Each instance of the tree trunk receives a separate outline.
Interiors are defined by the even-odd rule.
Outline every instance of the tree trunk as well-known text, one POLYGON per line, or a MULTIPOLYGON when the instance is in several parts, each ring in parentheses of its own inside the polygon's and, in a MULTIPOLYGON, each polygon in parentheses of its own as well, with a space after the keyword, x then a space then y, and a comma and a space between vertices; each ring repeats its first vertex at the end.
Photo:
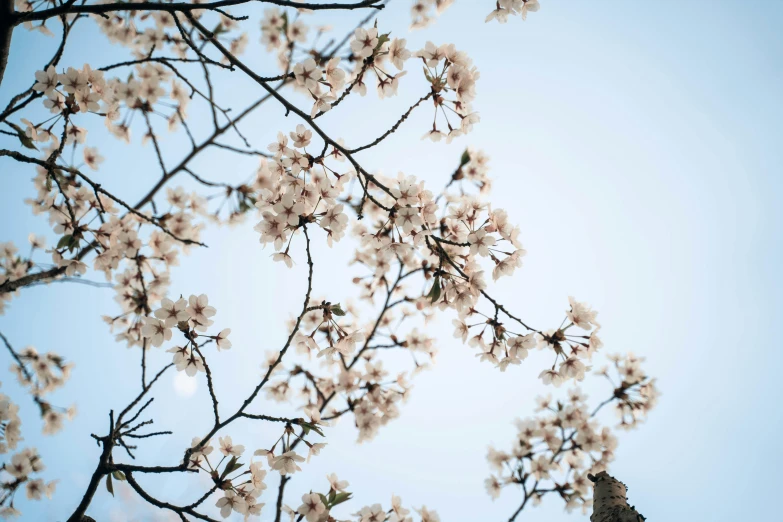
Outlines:
POLYGON ((595 475, 587 475, 594 484, 594 490, 593 513, 590 518, 590 522, 643 522, 646 518, 638 513, 633 506, 628 505, 626 496, 627 488, 624 484, 603 471, 595 475))
POLYGON ((2 84, 5 69, 7 65, 10 49, 11 38, 14 26, 15 13, 13 7, 13 0, 0 0, 0 84, 2 84))

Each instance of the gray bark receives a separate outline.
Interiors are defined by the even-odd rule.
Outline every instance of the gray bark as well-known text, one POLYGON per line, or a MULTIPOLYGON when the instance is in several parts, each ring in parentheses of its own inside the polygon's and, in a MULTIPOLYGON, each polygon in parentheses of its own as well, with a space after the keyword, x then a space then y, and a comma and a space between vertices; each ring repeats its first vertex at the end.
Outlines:
POLYGON ((594 485, 593 513, 590 518, 590 522, 642 522, 646 519, 633 506, 629 506, 626 497, 627 489, 626 485, 603 471, 595 475, 587 475, 594 485))
POLYGON ((15 23, 15 19, 16 15, 13 8, 13 0, 0 0, 0 83, 1 85, 7 64, 10 50, 11 38, 15 23))

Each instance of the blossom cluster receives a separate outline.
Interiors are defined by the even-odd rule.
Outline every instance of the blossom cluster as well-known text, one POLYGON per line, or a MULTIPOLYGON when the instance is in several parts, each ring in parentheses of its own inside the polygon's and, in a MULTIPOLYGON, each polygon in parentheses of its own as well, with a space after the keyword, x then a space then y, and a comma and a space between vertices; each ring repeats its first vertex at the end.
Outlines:
POLYGON ((20 441, 23 440, 21 434, 21 421, 18 415, 19 408, 9 397, 4 394, 0 394, 0 424, 3 428, 0 434, 1 439, 0 444, 0 453, 4 454, 11 450, 15 449, 20 441))
MULTIPOLYGON (((215 504, 224 518, 229 517, 233 511, 242 514, 247 517, 260 515, 264 503, 257 501, 267 488, 265 481, 267 471, 264 467, 264 459, 257 461, 251 460, 249 466, 239 462, 245 452, 245 445, 235 444, 230 435, 219 437, 219 453, 222 457, 210 459, 214 449, 209 440, 203 441, 200 437, 193 438, 188 454, 188 469, 202 471, 208 473, 216 488, 223 493, 215 504)), ((307 440, 306 435, 313 433, 323 436, 322 427, 329 426, 327 422, 321 420, 319 412, 311 409, 306 411, 307 419, 276 419, 286 423, 282 434, 270 449, 257 449, 253 455, 264 457, 270 470, 278 472, 281 477, 289 476, 301 470, 299 464, 318 454, 326 444, 318 442, 314 443, 307 440), (293 449, 301 441, 309 447, 307 459, 301 456, 293 449), (305 429, 302 434, 296 434, 293 425, 301 426, 305 429)))
MULTIPOLYGON (((595 319, 597 313, 587 305, 576 301, 570 297, 570 308, 566 313, 566 319, 560 328, 543 331, 534 331, 525 325, 529 333, 516 333, 509 330, 495 318, 479 313, 474 306, 475 302, 469 300, 467 304, 457 308, 461 317, 452 321, 455 327, 454 337, 480 350, 478 356, 483 360, 495 363, 503 371, 510 365, 516 365, 528 357, 531 350, 535 349, 549 353, 554 353, 555 358, 552 367, 542 371, 539 376, 544 384, 550 384, 556 387, 569 380, 582 381, 590 367, 585 364, 603 344, 597 334, 600 326, 595 319), (588 331, 592 330, 589 335, 567 333, 573 326, 588 331)), ((498 263, 493 274, 502 275, 506 270, 513 269, 518 262, 512 255, 498 263)))
MULTIPOLYGON (((282 512, 288 514, 291 521, 304 519, 308 522, 324 522, 336 520, 331 514, 331 510, 336 506, 352 499, 352 493, 346 491, 349 485, 348 481, 340 480, 336 474, 332 473, 326 477, 329 483, 328 493, 309 492, 301 496, 301 505, 294 509, 287 505, 283 505, 282 512)), ((364 506, 350 516, 357 522, 413 522, 412 510, 404 507, 402 500, 398 495, 392 495, 390 508, 386 509, 379 503, 364 506)), ((437 512, 423 506, 413 510, 419 517, 420 522, 441 522, 437 512)))
POLYGON ((411 30, 422 29, 434 23, 435 19, 453 4, 455 0, 413 0, 411 11, 412 22, 410 26, 411 30))
POLYGON ((526 20, 528 13, 538 11, 540 7, 539 0, 496 0, 495 4, 495 9, 486 17, 485 22, 495 20, 504 25, 508 20, 509 16, 520 16, 521 20, 526 20))
MULTIPOLYGON (((277 141, 267 147, 275 155, 271 161, 263 161, 258 171, 256 184, 260 187, 258 200, 255 205, 261 213, 262 219, 254 229, 260 233, 261 244, 272 243, 277 252, 274 256, 275 261, 283 261, 291 268, 292 259, 289 253, 290 244, 293 234, 310 223, 316 223, 326 231, 329 244, 343 238, 348 218, 343 212, 344 207, 337 200, 350 176, 342 175, 327 166, 323 157, 315 158, 306 151, 312 140, 312 132, 301 124, 288 135, 278 133, 277 141)), ((338 156, 337 151, 330 156, 338 156)))
POLYGON ((601 425, 596 416, 605 405, 613 404, 620 422, 617 427, 624 429, 635 427, 656 404, 658 395, 654 379, 650 379, 640 368, 641 359, 629 355, 624 357, 613 355, 609 359, 614 363, 614 372, 605 367, 595 373, 606 377, 615 387, 611 396, 590 410, 586 395, 577 387, 569 390, 564 398, 555 400, 550 395, 536 398, 538 416, 516 421, 517 435, 510 451, 500 451, 490 447, 486 457, 494 473, 484 482, 492 499, 497 499, 504 488, 515 485, 523 489, 526 503, 529 499, 536 505, 547 493, 556 493, 563 501, 568 512, 578 508, 587 514, 593 505, 590 496, 592 483, 587 477, 606 470, 613 459, 617 443, 617 437, 609 426, 601 425), (614 374, 619 383, 615 383, 610 373, 614 374))
MULTIPOLYGON (((459 336, 466 340, 473 327, 479 329, 471 336, 471 344, 482 347, 480 355, 503 369, 524 359, 528 350, 537 345, 544 346, 545 335, 512 333, 489 317, 485 323, 468 326, 465 321, 477 314, 478 302, 486 286, 479 262, 488 258, 494 265, 494 279, 512 274, 524 252, 517 241, 518 229, 509 224, 506 213, 499 209, 493 211, 464 193, 466 182, 482 192, 491 184, 487 175, 487 156, 471 148, 465 152, 447 187, 460 186, 460 197, 446 191, 437 198, 413 177, 401 175, 394 179, 376 176, 377 183, 388 187, 388 192, 375 191, 367 210, 372 226, 356 222, 352 231, 360 242, 353 261, 368 269, 369 275, 355 279, 361 290, 363 299, 373 302, 378 295, 396 296, 381 312, 380 320, 362 324, 356 307, 349 305, 345 310, 324 300, 303 315, 293 341, 300 354, 322 360, 332 371, 327 374, 295 364, 274 366, 273 375, 278 376, 267 389, 267 396, 278 401, 290 400, 294 389, 290 379, 301 376, 305 384, 301 394, 307 406, 324 407, 324 397, 336 394, 345 401, 345 409, 329 405, 327 417, 348 411, 353 413, 361 441, 371 438, 381 426, 398 415, 397 403, 408 395, 409 379, 428 364, 416 358, 421 352, 431 359, 436 355, 435 341, 414 328, 406 333, 400 331, 392 308, 400 306, 400 321, 418 315, 427 321, 437 309, 453 308, 462 316, 456 322, 459 336), (378 358, 379 350, 406 349, 414 358, 414 371, 398 373, 396 379, 383 381, 388 372, 378 358), (434 281, 428 295, 405 290, 400 281, 416 274, 434 281), (380 330, 389 328, 390 343, 384 344, 373 339, 380 330), (497 243, 508 243, 512 252, 498 248, 497 243), (441 198, 447 203, 441 213, 437 202, 441 198)), ((289 257, 286 231, 303 227, 318 216, 289 200, 267 213, 257 228, 262 234, 262 242, 276 241, 277 256, 289 257)), ((569 313, 579 325, 586 326, 584 315, 591 315, 574 302, 574 309, 569 313)), ((576 379, 582 376, 571 361, 561 367, 576 379)), ((283 150, 288 137, 281 135, 279 141, 269 147, 274 153, 283 150)), ((271 352, 267 368, 272 368, 277 361, 277 352, 271 352)), ((573 347, 590 344, 578 337, 573 347)), ((601 340, 593 336, 593 350, 601 340)), ((356 210, 350 198, 345 203, 356 210)), ((593 352, 575 349, 574 353, 593 352)))
MULTIPOLYGON (((174 13, 158 10, 141 16, 124 16, 118 13, 95 15, 90 16, 110 42, 126 46, 137 59, 149 56, 156 50, 166 50, 170 48, 178 58, 186 59, 192 43, 189 36, 180 31, 177 24, 184 25, 188 21, 179 13, 176 19, 174 13)), ((244 52, 248 43, 247 32, 238 32, 242 27, 227 9, 216 13, 217 21, 214 31, 227 41, 233 54, 240 55, 244 52)), ((201 18, 205 11, 196 9, 191 14, 196 18, 201 18)))
POLYGON ((265 503, 256 501, 268 486, 264 481, 267 471, 263 469, 261 462, 251 462, 247 467, 239 461, 245 450, 243 445, 234 444, 230 435, 219 438, 219 462, 211 462, 209 457, 214 451, 213 446, 207 441, 203 443, 200 438, 194 438, 192 442, 193 451, 190 455, 188 463, 189 468, 201 470, 209 474, 216 487, 221 490, 223 495, 216 503, 223 518, 228 517, 233 511, 248 516, 259 516, 265 503))
MULTIPOLYGON (((341 481, 335 474, 331 474, 326 477, 329 483, 328 493, 306 493, 301 497, 302 504, 295 510, 285 505, 283 511, 289 514, 291 521, 304 518, 308 522, 324 522, 335 520, 330 514, 332 508, 350 499, 353 495, 345 490, 350 484, 346 481, 341 481)), ((404 508, 400 496, 392 495, 390 509, 384 509, 380 503, 365 506, 351 515, 356 522, 413 522, 410 509, 404 508)), ((420 522, 441 522, 436 511, 423 507, 413 510, 419 515, 420 522)))
MULTIPOLYGON (((30 234, 29 237, 31 245, 29 253, 27 257, 20 255, 18 247, 12 242, 6 242, 0 243, 0 285, 10 280, 14 280, 23 276, 33 269, 35 265, 31 258, 36 249, 42 249, 45 245, 45 238, 30 234)), ((4 313, 6 304, 12 297, 11 293, 0 292, 0 316, 4 313)))
MULTIPOLYGON (((8 518, 15 517, 21 514, 14 504, 16 494, 23 487, 28 500, 40 500, 45 496, 50 499, 56 487, 56 481, 46 482, 35 475, 44 470, 44 465, 39 454, 35 448, 24 448, 14 453, 8 459, 4 459, 0 468, 0 518, 8 518)), ((0 394, 0 455, 5 455, 17 448, 19 442, 23 440, 21 433, 21 422, 18 415, 19 408, 6 394, 0 394)))
POLYGON ((192 294, 187 300, 180 298, 176 302, 166 298, 161 301, 160 307, 154 311, 154 317, 142 317, 143 325, 141 329, 141 335, 152 347, 159 347, 166 341, 172 340, 172 328, 176 327, 184 336, 186 343, 182 346, 175 346, 166 351, 173 353, 173 363, 178 371, 185 371, 188 376, 195 376, 197 372, 205 372, 205 366, 204 357, 201 350, 206 344, 214 342, 217 351, 230 349, 232 345, 228 337, 231 331, 228 327, 213 335, 203 335, 214 322, 211 318, 216 314, 216 309, 208 304, 208 298, 204 293, 198 296, 192 294), (199 338, 205 338, 204 342, 199 342, 199 338))
MULTIPOLYGON (((260 42, 268 52, 277 51, 277 62, 281 70, 286 71, 290 70, 291 58, 296 50, 296 44, 304 44, 308 42, 308 35, 311 29, 300 16, 300 11, 291 16, 291 11, 280 9, 276 7, 269 7, 264 9, 264 16, 260 22, 261 34, 260 42)), ((316 30, 319 34, 323 32, 323 28, 316 30)))
POLYGON ((55 434, 61 430, 65 419, 72 419, 76 413, 75 405, 66 409, 58 407, 45 400, 44 396, 62 387, 69 378, 73 364, 65 362, 61 356, 51 352, 41 354, 31 345, 19 351, 16 355, 18 362, 10 367, 10 371, 15 374, 20 385, 27 389, 40 409, 40 414, 44 421, 43 434, 55 434))
MULTIPOLYGON (((59 148, 59 138, 52 130, 65 117, 64 134, 66 143, 81 144, 86 142, 87 130, 74 124, 71 116, 81 113, 91 113, 95 115, 104 115, 105 126, 112 135, 129 143, 131 139, 130 123, 134 110, 146 114, 156 110, 156 105, 173 109, 168 117, 168 128, 173 131, 186 116, 190 97, 180 80, 172 79, 173 72, 160 63, 137 64, 135 70, 124 81, 116 77, 106 81, 103 71, 93 69, 86 63, 81 70, 70 67, 63 73, 58 73, 51 64, 47 69, 36 72, 36 82, 32 88, 45 96, 44 105, 54 116, 38 124, 22 119, 26 126, 25 134, 34 142, 51 142, 54 149, 59 148), (175 104, 162 103, 165 97, 175 104), (121 109, 127 109, 123 118, 121 109)), ((85 147, 83 153, 85 165, 96 171, 103 160, 95 148, 85 147)), ((144 140, 151 138, 150 129, 144 140)))
MULTIPOLYGON (((491 0, 495 7, 485 18, 485 22, 489 22, 495 20, 502 24, 506 23, 510 16, 519 16, 522 20, 526 20, 528 13, 537 12, 540 7, 539 0, 491 0)), ((447 9, 454 3, 454 0, 413 0, 413 4, 411 8, 412 23, 411 24, 411 30, 420 29, 424 28, 430 25, 447 9)))
MULTIPOLYGON (((392 344, 385 345, 375 339, 392 326, 395 314, 387 308, 381 310, 382 324, 376 325, 377 320, 360 322, 356 306, 348 305, 344 311, 341 306, 321 300, 321 304, 303 316, 293 342, 301 358, 290 363, 274 366, 266 393, 269 399, 282 402, 296 399, 308 410, 324 410, 324 419, 336 419, 348 413, 353 415, 360 442, 372 439, 381 427, 399 416, 399 404, 406 399, 411 386, 409 380, 425 366, 424 362, 416 361, 416 354, 423 352, 430 357, 434 355, 433 340, 424 336, 414 329, 402 338, 396 338, 392 344), (409 350, 414 361, 414 368, 408 371, 402 370, 393 375, 385 366, 380 354, 390 349, 409 350), (295 386, 301 380, 302 388, 295 386)), ((267 363, 262 367, 267 370, 277 361, 278 352, 269 352, 267 363)), ((398 322, 410 316, 410 311, 404 313, 398 322)))
POLYGON ((367 75, 375 76, 378 95, 380 99, 396 95, 400 79, 408 73, 404 69, 404 64, 411 56, 411 52, 406 48, 407 40, 399 38, 390 38, 390 33, 379 34, 378 29, 374 27, 366 29, 360 28, 355 31, 351 44, 351 48, 355 57, 355 69, 351 76, 349 86, 363 97, 366 93, 367 75), (392 65, 397 72, 390 73, 392 65))
POLYGON ((432 127, 424 136, 434 142, 438 142, 444 137, 449 144, 456 137, 469 133, 480 120, 479 114, 473 111, 471 103, 476 98, 476 83, 481 75, 465 52, 457 50, 454 44, 445 44, 438 46, 428 41, 423 49, 416 53, 416 57, 421 59, 425 67, 425 76, 430 84, 434 104, 436 109, 432 127), (445 127, 438 127, 439 113, 445 122, 445 127), (453 95, 452 99, 446 98, 453 95))

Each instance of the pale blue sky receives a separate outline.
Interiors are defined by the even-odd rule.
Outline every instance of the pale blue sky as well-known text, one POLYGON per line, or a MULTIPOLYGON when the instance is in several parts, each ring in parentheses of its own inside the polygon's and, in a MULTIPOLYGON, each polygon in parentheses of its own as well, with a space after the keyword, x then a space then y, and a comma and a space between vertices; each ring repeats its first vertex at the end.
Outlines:
MULTIPOLYGON (((783 120, 783 3, 770 1, 595 2, 547 2, 524 23, 514 18, 506 25, 482 23, 491 1, 458 1, 431 29, 406 35, 413 50, 427 41, 452 42, 469 53, 482 73, 475 105, 483 118, 473 133, 449 145, 418 141, 431 115, 418 112, 382 146, 360 157, 365 167, 415 175, 441 186, 466 144, 484 149, 491 158, 494 206, 508 209, 528 252, 523 269, 493 291, 536 325, 555 325, 563 315, 570 294, 599 309, 606 351, 643 354, 664 395, 645 426, 623 435, 612 471, 630 486, 630 500, 651 520, 773 520, 779 518, 775 496, 783 459, 776 447, 783 424, 777 382, 783 358, 776 328, 781 312, 783 120)), ((401 416, 370 443, 354 445, 355 431, 347 421, 330 431, 329 445, 293 483, 292 494, 324 486, 324 474, 333 471, 351 482, 356 498, 350 508, 388 500, 393 491, 411 505, 434 507, 445 521, 506 520, 520 500, 509 489, 494 504, 484 491, 486 444, 508 446, 514 433, 512 418, 532 413, 532 398, 543 390, 535 377, 543 363, 533 358, 503 374, 475 360, 470 349, 452 340, 449 315, 432 328, 441 337, 438 366, 420 377, 401 416)), ((138 385, 138 353, 115 343, 99 316, 115 309, 110 290, 61 284, 24 290, 0 319, 0 329, 15 345, 58 351, 77 364, 72 380, 55 398, 62 404, 77 402, 81 414, 54 438, 41 437, 31 403, 5 374, 2 389, 22 405, 26 442, 41 449, 48 477, 61 479, 55 499, 39 505, 21 501, 25 520, 63 520, 72 511, 99 454, 89 433, 105 431, 108 410, 125 404, 138 385)), ((217 324, 232 328, 233 349, 222 357, 215 373, 231 376, 217 382, 228 402, 242 398, 257 377, 264 351, 278 346, 285 333, 282 323, 299 305, 303 262, 293 272, 271 262, 248 223, 232 229, 210 229, 203 237, 211 248, 196 250, 173 272, 171 294, 207 293, 218 310, 217 324)), ((413 67, 396 98, 376 103, 374 92, 322 120, 328 131, 355 145, 377 134, 422 93, 413 67)), ((208 421, 189 421, 194 412, 209 413, 203 381, 193 398, 176 398, 170 376, 161 386, 155 415, 158 428, 177 427, 176 436, 148 444, 141 458, 169 464, 208 421)), ((0 239, 24 243, 29 232, 45 233, 48 227, 20 201, 33 194, 29 170, 5 159, 0 162, 0 239)), ((90 136, 108 158, 98 175, 104 185, 136 195, 157 173, 151 148, 128 147, 100 136, 96 125, 90 136)), ((50 53, 55 41, 17 31, 0 101, 25 85, 50 53)), ((324 269, 316 272, 316 291, 335 301, 349 296, 348 242, 332 250, 319 249, 324 269)), ((62 65, 108 64, 118 52, 90 29, 75 37, 62 65)), ((270 104, 242 128, 259 149, 298 122, 270 104)), ((251 173, 256 162, 215 154, 197 162, 198 171, 237 180, 251 173)), ((100 491, 94 504, 102 522, 124 511, 141 520, 155 520, 100 491)), ((408 1, 395 1, 379 18, 380 28, 406 34, 408 1)), ((521 520, 576 520, 582 517, 563 513, 561 502, 553 499, 523 514, 521 520)), ((231 104, 237 109, 259 91, 241 78, 231 83, 231 104)), ((246 425, 230 433, 250 447, 268 431, 266 427, 246 425)), ((251 26, 249 60, 263 71, 272 71, 271 61, 256 52, 257 24, 251 26)), ((158 485, 173 500, 193 498, 195 492, 171 483, 158 485)), ((337 27, 352 25, 355 16, 327 16, 337 27)), ((181 141, 165 137, 173 162, 181 141)), ((169 354, 156 353, 152 364, 164 364, 169 354)), ((587 386, 595 400, 608 390, 587 386)))

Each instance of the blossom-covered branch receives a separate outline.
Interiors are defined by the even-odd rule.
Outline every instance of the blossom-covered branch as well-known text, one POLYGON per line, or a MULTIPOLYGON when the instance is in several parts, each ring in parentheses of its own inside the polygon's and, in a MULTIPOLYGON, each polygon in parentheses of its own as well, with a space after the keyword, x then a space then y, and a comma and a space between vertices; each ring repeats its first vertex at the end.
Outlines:
MULTIPOLYGON (((103 317, 119 342, 139 350, 141 390, 117 415, 110 411, 107 431, 92 436, 100 450, 91 479, 68 520, 81 522, 102 482, 112 494, 115 481, 125 481, 147 503, 185 520, 215 520, 211 511, 259 516, 270 472, 279 478, 274 508, 276 522, 286 515, 310 522, 334 521, 333 509, 351 499, 348 483, 331 474, 322 491, 308 493, 289 507, 285 489, 302 466, 325 448, 331 424, 343 418, 355 425, 358 442, 368 441, 398 416, 418 373, 431 366, 438 349, 426 326, 439 312, 451 315, 456 337, 478 350, 477 357, 503 371, 522 363, 535 348, 545 355, 539 376, 545 386, 585 380, 601 344, 595 310, 574 298, 552 321, 553 328, 535 328, 509 305, 498 300, 484 274, 495 280, 515 274, 525 253, 510 214, 491 205, 487 154, 467 146, 436 191, 415 175, 383 176, 365 152, 395 139, 412 126, 410 115, 431 111, 432 121, 415 133, 434 143, 463 139, 481 119, 473 108, 480 72, 469 56, 453 44, 428 43, 417 52, 375 17, 388 2, 307 3, 268 0, 261 23, 261 45, 276 55, 278 71, 259 71, 241 57, 249 44, 244 21, 227 10, 248 0, 223 0, 199 3, 78 3, 19 2, 9 22, 46 33, 45 21, 55 17, 63 23, 62 44, 35 77, 31 87, 13 96, 0 117, 6 148, 0 149, 0 159, 33 168, 36 197, 27 200, 35 213, 47 216, 55 240, 51 249, 41 237, 31 235, 28 255, 10 243, 0 245, 0 313, 14 294, 31 285, 101 273, 112 285, 119 308, 103 317), (213 362, 232 346, 229 324, 214 328, 217 310, 206 294, 170 295, 171 271, 191 248, 203 248, 202 232, 207 226, 238 223, 255 214, 259 243, 272 248, 272 259, 301 276, 302 303, 291 318, 284 343, 268 352, 257 381, 232 384, 245 389, 244 400, 234 405, 220 395, 225 377, 213 362), (172 433, 173 426, 158 426, 150 411, 160 377, 173 369, 207 383, 209 426, 165 463, 135 463, 140 445, 172 433), (137 202, 115 190, 103 176, 104 159, 91 137, 95 123, 128 145, 139 132, 159 172, 137 202), (348 97, 366 96, 373 83, 380 100, 397 95, 401 80, 417 85, 417 93, 375 138, 350 145, 330 131, 330 115, 346 110, 348 97), (315 245, 340 243, 350 232, 356 247, 351 259, 360 302, 339 301, 316 287, 314 274, 322 269, 315 245), (59 65, 69 34, 77 20, 93 20, 108 39, 128 49, 130 55, 106 65, 59 65), (319 43, 328 30, 305 23, 313 11, 362 9, 369 12, 345 38, 319 43), (146 474, 164 474, 172 480, 192 480, 204 472, 210 487, 197 489, 190 504, 174 504, 146 485, 146 474), (202 172, 195 160, 208 153, 258 157, 258 167, 238 183, 217 172, 202 172), (251 142, 241 128, 246 118, 264 104, 295 118, 285 129, 268 129, 268 145, 251 142), (258 98, 237 114, 223 98, 218 77, 251 82, 258 98), (262 422, 278 428, 268 440, 255 440, 252 457, 232 435, 238 422, 262 422), (173 162, 161 139, 164 126, 171 133, 183 133, 191 146, 173 162), (148 361, 148 351, 162 348, 171 354, 171 362, 158 368, 148 361), (207 116, 206 132, 191 123, 192 103, 207 116), (287 403, 296 414, 270 415, 269 401, 287 403), (34 117, 32 103, 37 101, 51 115, 34 117), (184 177, 193 190, 171 185, 184 177), (232 134, 240 146, 218 140, 232 134)), ((589 505, 584 473, 601 471, 611 459, 615 438, 593 418, 603 406, 616 402, 624 425, 634 425, 656 402, 655 382, 640 371, 636 357, 613 358, 619 378, 610 397, 590 412, 579 389, 570 389, 568 401, 546 401, 541 420, 521 423, 519 442, 511 453, 489 453, 497 473, 487 483, 491 494, 514 483, 523 489, 520 509, 556 491, 569 508, 589 505)), ((57 410, 41 398, 71 368, 58 356, 13 350, 7 341, 21 383, 29 388, 49 427, 57 410)), ((393 495, 390 508, 371 503, 350 516, 361 522, 411 522, 411 512, 393 495)), ((490 19, 536 11, 537 0, 498 1, 490 19)), ((422 27, 452 2, 414 2, 414 27, 422 27)), ((23 473, 7 484, 3 505, 14 509, 13 493, 38 464, 33 453, 23 473)), ((13 406, 5 408, 6 436, 18 441, 18 422, 13 406)), ((424 506, 414 510, 422 522, 439 522, 437 512, 424 506)))

